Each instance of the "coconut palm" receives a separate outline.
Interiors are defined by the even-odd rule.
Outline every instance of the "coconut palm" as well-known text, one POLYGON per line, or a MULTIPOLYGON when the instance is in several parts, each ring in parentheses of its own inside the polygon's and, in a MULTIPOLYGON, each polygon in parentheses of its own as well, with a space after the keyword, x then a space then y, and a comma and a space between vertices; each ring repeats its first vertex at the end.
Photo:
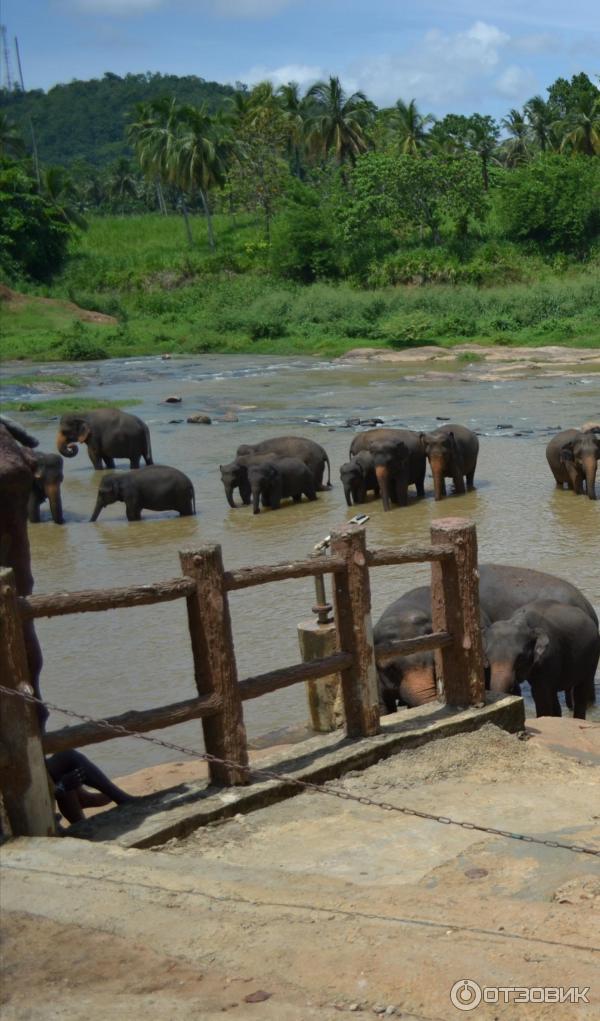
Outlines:
POLYGON ((107 185, 108 192, 112 200, 122 204, 128 199, 136 199, 139 194, 139 181, 131 165, 131 163, 126 157, 120 157, 109 169, 109 173, 107 185))
POLYGON ((536 95, 529 100, 525 105, 525 111, 532 137, 542 152, 554 146, 554 134, 552 128, 552 124, 554 119, 550 105, 540 95, 536 95))
POLYGON ((168 165, 168 178, 185 192, 193 194, 197 193, 200 197, 206 218, 209 243, 211 249, 215 248, 215 242, 210 207, 208 198, 209 192, 214 186, 223 184, 225 175, 225 144, 216 137, 214 120, 207 111, 205 105, 198 108, 185 104, 177 109, 175 139, 168 165))
POLYGON ((577 105, 570 110, 564 119, 555 126, 562 136, 560 151, 570 151, 575 154, 594 155, 600 155, 600 97, 590 93, 582 95, 577 105))
POLYGON ((369 143, 367 131, 374 117, 374 106, 363 93, 359 91, 347 96, 338 77, 330 77, 328 81, 317 82, 307 92, 306 99, 313 107, 307 120, 307 137, 310 148, 315 152, 325 155, 332 150, 338 164, 343 165, 347 160, 354 164, 357 157, 368 149, 369 143))
POLYGON ((510 167, 515 167, 525 162, 529 153, 529 126, 522 111, 512 108, 506 117, 502 119, 502 125, 509 135, 502 145, 502 151, 506 165, 510 167))
POLYGON ((301 96, 298 83, 290 82, 281 86, 277 91, 277 96, 283 120, 286 140, 287 153, 291 168, 296 177, 302 178, 302 155, 308 109, 306 98, 301 96))
POLYGON ((498 144, 499 130, 498 126, 491 116, 487 115, 474 114, 468 120, 468 125, 465 137, 468 148, 478 156, 481 161, 484 191, 489 190, 489 167, 491 162, 497 162, 495 155, 498 144))
POLYGON ((24 156, 26 152, 26 146, 17 128, 8 118, 3 112, 0 112, 0 157, 11 156, 18 158, 24 156))
POLYGON ((422 115, 418 110, 415 99, 411 99, 408 104, 399 98, 390 114, 388 122, 392 130, 393 143, 402 155, 417 155, 423 151, 427 144, 427 137, 426 126, 434 121, 432 115, 422 115))
MULTIPOLYGON (((142 171, 147 178, 155 184, 160 212, 167 213, 162 187, 165 183, 175 183, 172 174, 172 167, 175 155, 177 133, 179 129, 179 109, 175 100, 164 98, 136 105, 135 118, 126 130, 128 139, 133 146, 142 171)), ((181 208, 184 219, 188 243, 193 245, 193 240, 187 207, 182 197, 181 208)))
POLYGON ((43 170, 41 177, 41 194, 58 212, 61 218, 68 224, 83 230, 87 229, 87 222, 77 207, 79 198, 77 190, 71 178, 62 167, 53 166, 43 170))

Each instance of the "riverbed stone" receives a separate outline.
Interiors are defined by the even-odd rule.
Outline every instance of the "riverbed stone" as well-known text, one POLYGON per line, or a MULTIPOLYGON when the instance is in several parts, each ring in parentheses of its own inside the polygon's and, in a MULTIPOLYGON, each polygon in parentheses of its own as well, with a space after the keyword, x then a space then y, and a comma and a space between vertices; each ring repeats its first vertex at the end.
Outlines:
POLYGON ((175 404, 182 403, 182 397, 179 395, 170 395, 165 398, 164 403, 175 404))
POLYGON ((212 419, 207 414, 201 413, 195 413, 195 414, 188 416, 186 421, 190 424, 197 424, 208 425, 212 424, 212 419))

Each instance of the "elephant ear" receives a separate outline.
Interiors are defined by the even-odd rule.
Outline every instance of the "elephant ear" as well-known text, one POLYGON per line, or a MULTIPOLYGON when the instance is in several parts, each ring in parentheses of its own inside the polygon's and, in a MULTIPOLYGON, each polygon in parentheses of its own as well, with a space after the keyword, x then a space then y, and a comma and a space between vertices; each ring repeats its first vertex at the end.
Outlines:
POLYGON ((560 459, 561 463, 574 460, 574 445, 572 441, 562 446, 560 453, 560 459))
POLYGON ((550 644, 550 639, 547 633, 544 630, 536 629, 536 637, 534 649, 533 660, 534 663, 539 665, 543 660, 550 644))
POLYGON ((419 432, 419 440, 421 445, 426 453, 427 453, 429 445, 431 441, 430 437, 425 432, 419 432))

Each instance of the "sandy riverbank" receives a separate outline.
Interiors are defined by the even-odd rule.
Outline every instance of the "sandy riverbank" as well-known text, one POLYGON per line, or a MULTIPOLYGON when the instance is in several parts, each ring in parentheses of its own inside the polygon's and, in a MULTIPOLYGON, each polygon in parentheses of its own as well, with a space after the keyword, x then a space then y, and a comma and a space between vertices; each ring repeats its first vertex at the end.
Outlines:
POLYGON ((456 378, 456 362, 464 362, 464 372, 467 379, 491 380, 524 377, 532 374, 561 375, 583 371, 600 372, 600 345, 596 348, 573 348, 554 346, 537 347, 485 346, 471 343, 449 348, 427 346, 398 350, 387 348, 354 348, 338 358, 337 362, 343 364, 368 364, 389 363, 407 372, 412 368, 426 378, 445 378, 445 369, 449 376, 456 378))

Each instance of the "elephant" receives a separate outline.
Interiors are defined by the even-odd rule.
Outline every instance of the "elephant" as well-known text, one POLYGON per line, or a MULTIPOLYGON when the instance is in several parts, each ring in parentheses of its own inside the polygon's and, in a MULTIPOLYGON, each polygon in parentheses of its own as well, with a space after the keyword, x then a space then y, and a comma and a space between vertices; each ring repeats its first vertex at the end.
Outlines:
MULTIPOLYGON (((481 564, 479 570, 479 589, 482 628, 486 628, 497 621, 509 619, 524 606, 542 599, 577 608, 583 612, 597 628, 598 619, 592 606, 580 590, 570 583, 552 575, 526 568, 494 564, 481 564)), ((412 706, 422 704, 437 697, 434 652, 420 652, 400 657, 377 670, 382 711, 393 712, 397 703, 412 706)), ((396 640, 432 633, 430 586, 422 586, 406 593, 386 608, 374 627, 375 646, 396 640)), ((588 701, 593 701, 593 685, 587 694, 588 701)))
POLYGON ((294 436, 283 436, 268 439, 252 445, 241 445, 236 452, 236 457, 268 453, 287 458, 298 458, 306 464, 311 471, 317 492, 331 487, 330 466, 328 455, 321 445, 310 439, 294 436), (328 471, 327 485, 323 486, 323 477, 326 464, 328 471))
POLYGON ((146 465, 153 465, 150 436, 148 426, 136 416, 116 409, 105 408, 87 412, 65 414, 61 417, 56 442, 59 453, 66 458, 75 457, 78 451, 77 443, 87 443, 89 457, 95 470, 102 470, 103 466, 111 469, 115 468, 114 458, 129 458, 131 470, 139 468, 140 458, 144 457, 146 465))
POLYGON ((260 514, 260 502, 274 511, 279 508, 282 499, 290 497, 296 502, 300 502, 303 494, 311 501, 317 500, 317 492, 313 475, 308 466, 298 458, 283 457, 259 463, 253 462, 248 466, 248 478, 251 490, 254 515, 260 514))
POLYGON ((361 451, 368 450, 374 457, 376 478, 379 485, 384 511, 389 511, 392 501, 401 506, 406 506, 408 502, 408 487, 412 484, 416 485, 417 496, 425 496, 424 485, 426 458, 418 436, 412 430, 377 428, 358 433, 351 442, 349 458, 353 459, 361 451))
POLYGON ((592 428, 583 430, 569 429, 558 433, 546 446, 546 458, 559 488, 563 488, 564 483, 577 494, 583 494, 585 482, 588 498, 596 501, 595 483, 598 461, 600 457, 600 429, 592 428))
POLYGON ((463 478, 466 478, 466 487, 470 490, 474 488, 473 480, 477 462, 479 443, 477 436, 470 430, 462 425, 444 424, 431 433, 420 433, 419 437, 425 454, 429 462, 434 482, 434 497, 437 502, 446 496, 445 478, 452 478, 454 485, 455 494, 465 494, 465 486, 463 478))
POLYGON ((106 474, 100 483, 96 504, 91 518, 92 522, 96 521, 103 507, 118 501, 125 501, 127 521, 136 521, 141 519, 141 511, 146 508, 154 511, 175 510, 182 516, 195 515, 195 497, 193 483, 184 473, 173 467, 158 465, 152 465, 125 472, 115 472, 106 474))
POLYGON ((48 498, 52 520, 57 524, 64 524, 61 494, 61 486, 63 479, 63 458, 57 454, 37 452, 35 455, 37 469, 28 503, 28 518, 30 523, 40 523, 40 506, 48 498))
MULTIPOLYGON (((35 474, 38 469, 33 449, 38 446, 38 441, 19 426, 6 417, 0 416, 0 566, 13 569, 17 593, 25 597, 33 592, 34 582, 31 570, 31 560, 27 526, 28 502, 35 474)), ((23 620, 22 624, 31 684, 35 696, 40 698, 39 678, 43 663, 41 651, 32 620, 23 620)), ((42 727, 49 713, 44 707, 38 706, 38 718, 42 727)))
POLYGON ((263 454, 241 455, 236 457, 235 460, 225 465, 220 465, 221 479, 224 485, 226 498, 230 507, 235 508, 236 505, 233 496, 234 489, 238 488, 243 505, 249 505, 251 501, 251 489, 248 477, 248 465, 255 463, 259 464, 268 461, 277 460, 277 455, 270 453, 263 454))
POLYGON ((587 702, 594 687, 594 680, 600 654, 600 636, 597 625, 583 609, 549 600, 535 600, 520 608, 509 619, 496 621, 484 630, 484 649, 486 665, 490 672, 490 687, 493 692, 520 693, 520 684, 525 680, 529 682, 537 716, 562 716, 557 694, 560 690, 570 693, 568 704, 573 706, 575 718, 585 719, 587 702))
POLYGON ((340 467, 340 476, 344 490, 347 505, 365 503, 368 491, 373 491, 377 498, 380 492, 375 470, 375 463, 372 453, 366 449, 358 453, 355 457, 340 467))

